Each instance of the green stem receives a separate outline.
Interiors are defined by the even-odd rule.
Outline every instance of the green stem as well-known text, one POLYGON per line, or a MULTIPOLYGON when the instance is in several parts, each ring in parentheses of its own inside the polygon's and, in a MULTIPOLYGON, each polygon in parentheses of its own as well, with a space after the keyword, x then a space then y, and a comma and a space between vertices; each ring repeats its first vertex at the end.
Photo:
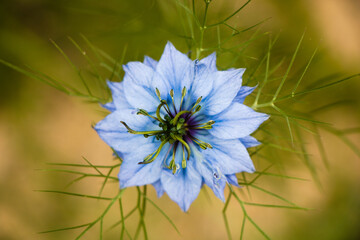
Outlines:
POLYGON ((76 239, 78 240, 79 239, 91 228, 98 222, 102 219, 104 218, 104 217, 110 209, 115 202, 119 199, 120 199, 122 195, 125 190, 125 188, 123 189, 121 189, 117 195, 117 196, 114 197, 112 201, 107 207, 101 215, 94 221, 88 225, 88 227, 79 234, 76 239))
POLYGON ((203 50, 203 42, 205 29, 207 28, 206 25, 206 21, 207 17, 208 7, 210 2, 206 1, 205 2, 205 9, 203 22, 201 27, 200 28, 200 34, 199 47, 197 49, 196 54, 196 58, 199 59, 200 57, 200 55, 203 50))
POLYGON ((141 219, 142 215, 141 210, 141 192, 139 187, 136 187, 137 189, 138 194, 137 199, 137 205, 136 209, 137 208, 139 212, 140 218, 135 234, 134 239, 135 240, 137 239, 141 228, 141 219))
POLYGON ((146 201, 147 187, 145 184, 143 192, 143 197, 142 212, 142 225, 144 233, 145 238, 146 240, 148 239, 146 227, 144 218, 146 209, 146 201))
POLYGON ((120 236, 120 240, 122 240, 124 235, 125 229, 125 223, 124 219, 125 220, 123 212, 123 208, 121 199, 119 199, 119 205, 121 218, 122 222, 120 223, 122 223, 122 227, 120 236))
POLYGON ((222 211, 223 216, 226 229, 226 230, 228 237, 229 240, 232 240, 232 238, 229 225, 226 215, 226 211, 228 207, 232 194, 230 190, 229 195, 226 201, 226 202, 222 211))

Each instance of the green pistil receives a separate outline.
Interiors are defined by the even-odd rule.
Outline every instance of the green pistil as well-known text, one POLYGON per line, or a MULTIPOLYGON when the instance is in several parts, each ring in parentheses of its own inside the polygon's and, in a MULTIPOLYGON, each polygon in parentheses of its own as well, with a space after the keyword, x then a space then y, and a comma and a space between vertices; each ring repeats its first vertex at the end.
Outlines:
POLYGON ((189 159, 191 154, 191 150, 188 144, 180 137, 175 135, 175 137, 181 144, 182 142, 182 144, 186 149, 188 153, 187 158, 188 161, 189 159))
POLYGON ((157 150, 151 154, 150 154, 146 157, 145 157, 143 162, 139 162, 138 164, 145 164, 153 162, 158 156, 160 154, 161 150, 163 147, 167 142, 166 140, 162 142, 157 150))
POLYGON ((173 120, 169 122, 172 123, 174 125, 176 125, 178 120, 180 116, 186 113, 190 113, 190 111, 189 111, 183 110, 185 111, 181 111, 172 119, 173 120))
POLYGON ((127 129, 129 133, 134 134, 150 135, 162 133, 164 131, 162 130, 146 131, 136 131, 130 128, 125 122, 121 121, 120 121, 127 129))
POLYGON ((146 138, 153 136, 161 142, 160 146, 152 153, 146 156, 142 162, 138 164, 147 164, 153 162, 159 155, 165 144, 168 143, 172 146, 169 149, 164 160, 165 161, 172 148, 172 159, 167 167, 168 169, 172 169, 172 173, 175 174, 180 167, 175 161, 176 151, 178 144, 182 144, 182 156, 181 167, 185 169, 187 165, 187 160, 189 160, 191 155, 191 150, 188 142, 184 140, 185 136, 203 149, 212 148, 211 145, 192 136, 189 131, 199 129, 211 129, 215 121, 211 120, 205 123, 196 124, 186 123, 192 116, 201 110, 201 105, 199 105, 203 97, 198 98, 190 110, 181 110, 186 92, 187 92, 185 86, 182 90, 182 95, 180 103, 179 112, 176 110, 173 90, 170 91, 170 95, 175 112, 171 112, 167 101, 162 99, 160 92, 156 87, 155 92, 160 102, 155 112, 156 116, 153 116, 143 109, 139 109, 137 113, 139 115, 143 115, 151 118, 154 120, 159 122, 159 126, 162 130, 144 131, 136 131, 130 128, 125 122, 121 121, 121 122, 131 134, 142 134, 146 138), (160 113, 163 107, 167 114, 162 117, 160 113), (186 154, 184 153, 186 148, 186 154))
POLYGON ((161 104, 158 105, 160 106, 158 106, 156 111, 156 115, 158 119, 161 123, 165 124, 165 121, 161 118, 160 114, 160 110, 161 108, 165 103, 164 104, 163 100, 161 100, 161 104))

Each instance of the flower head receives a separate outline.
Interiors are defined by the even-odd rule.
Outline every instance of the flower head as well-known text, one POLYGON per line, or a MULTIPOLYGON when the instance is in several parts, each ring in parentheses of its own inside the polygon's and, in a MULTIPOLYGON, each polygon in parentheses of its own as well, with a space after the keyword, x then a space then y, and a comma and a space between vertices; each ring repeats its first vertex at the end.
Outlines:
POLYGON ((241 172, 254 172, 254 166, 246 148, 258 145, 258 141, 250 135, 269 117, 265 114, 256 112, 243 104, 244 98, 252 92, 254 88, 242 86, 242 75, 246 69, 230 69, 226 71, 218 71, 216 67, 216 54, 214 53, 203 59, 193 61, 184 54, 176 50, 174 46, 169 42, 166 46, 163 54, 158 62, 148 57, 142 62, 130 62, 124 66, 125 74, 124 79, 121 83, 108 82, 112 95, 113 101, 103 106, 112 112, 103 120, 98 123, 95 128, 101 138, 117 152, 123 159, 119 174, 120 188, 150 184, 154 186, 159 196, 166 192, 170 198, 178 204, 183 211, 187 211, 191 204, 197 197, 203 184, 208 185, 217 197, 224 201, 224 189, 227 184, 239 185, 235 174, 241 172))

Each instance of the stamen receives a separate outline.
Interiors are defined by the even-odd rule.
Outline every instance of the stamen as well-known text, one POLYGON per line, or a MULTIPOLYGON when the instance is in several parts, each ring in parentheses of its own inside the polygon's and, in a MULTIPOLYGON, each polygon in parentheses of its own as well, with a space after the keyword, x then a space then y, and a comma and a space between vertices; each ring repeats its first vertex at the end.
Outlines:
POLYGON ((181 99, 179 111, 181 111, 182 107, 182 105, 184 98, 186 94, 186 88, 185 86, 182 90, 182 98, 181 99))
POLYGON ((165 100, 162 100, 165 104, 164 108, 169 115, 172 116, 172 114, 169 106, 165 100))
POLYGON ((157 151, 156 149, 154 152, 148 155, 144 158, 143 162, 139 162, 138 164, 142 164, 149 160, 150 158, 151 160, 151 158, 157 151))
POLYGON ((177 146, 174 146, 173 150, 172 159, 167 167, 166 163, 165 165, 168 169, 172 169, 173 174, 175 174, 175 173, 177 169, 175 162, 175 158, 176 150, 177 146))
POLYGON ((159 92, 158 88, 156 88, 156 94, 161 102, 162 98, 161 100, 160 90, 159 92))
POLYGON ((195 111, 192 111, 191 114, 189 114, 186 118, 188 119, 193 115, 199 111, 201 110, 201 105, 197 105, 199 106, 196 106, 195 111))
POLYGON ((125 122, 121 121, 120 121, 127 129, 129 133, 134 134, 155 134, 162 133, 165 131, 161 130, 145 131, 136 131, 130 128, 125 122))
POLYGON ((191 111, 201 102, 202 98, 202 97, 203 96, 199 97, 193 106, 191 110, 191 111))
POLYGON ((191 154, 191 150, 188 144, 180 137, 176 135, 175 134, 175 138, 180 142, 181 142, 186 149, 188 153, 187 160, 189 160, 191 154))
POLYGON ((208 130, 212 129, 212 125, 204 125, 206 126, 198 127, 191 127, 191 129, 204 129, 208 130))
POLYGON ((201 110, 201 105, 198 105, 195 109, 194 113, 195 113, 201 110))
POLYGON ((186 161, 185 156, 184 145, 182 145, 183 154, 182 163, 182 168, 186 168, 186 161))
POLYGON ((170 169, 170 168, 167 164, 166 166, 166 161, 169 155, 170 151, 174 148, 174 144, 172 144, 170 148, 169 146, 169 148, 163 159, 163 164, 165 167, 170 169))
POLYGON ((210 120, 210 121, 204 123, 192 125, 192 127, 197 126, 210 125, 210 126, 216 123, 215 122, 214 120, 210 120))
POLYGON ((206 150, 207 148, 208 147, 204 144, 197 141, 193 138, 192 139, 193 141, 201 147, 199 148, 203 148, 201 149, 206 150))
POLYGON ((138 109, 140 110, 137 112, 137 115, 142 115, 150 117, 158 121, 159 121, 159 119, 149 114, 146 110, 142 109, 138 109))
POLYGON ((172 88, 170 91, 170 95, 172 100, 173 106, 175 113, 176 115, 177 113, 177 112, 174 99, 174 91, 172 88))
POLYGON ((166 140, 164 141, 162 141, 162 142, 157 150, 153 153, 144 158, 143 162, 139 162, 138 164, 147 164, 152 162, 157 158, 161 151, 161 150, 163 147, 167 142, 166 140), (152 154, 156 153, 155 154, 155 155, 152 154))
POLYGON ((191 136, 189 137, 203 149, 206 150, 208 148, 212 149, 213 148, 211 144, 205 142, 195 137, 191 136))
POLYGON ((213 120, 211 120, 206 123, 207 125, 211 125, 215 124, 215 121, 213 120))
POLYGON ((167 113, 168 114, 172 116, 170 109, 166 101, 167 100, 160 100, 161 104, 160 102, 160 105, 159 105, 157 110, 161 111, 160 110, 163 105, 167 106, 167 109, 165 106, 164 108, 167 113))
POLYGON ((170 164, 172 169, 172 173, 175 174, 176 170, 177 170, 176 167, 175 161, 176 149, 175 150, 174 148, 173 153, 172 159, 170 164))

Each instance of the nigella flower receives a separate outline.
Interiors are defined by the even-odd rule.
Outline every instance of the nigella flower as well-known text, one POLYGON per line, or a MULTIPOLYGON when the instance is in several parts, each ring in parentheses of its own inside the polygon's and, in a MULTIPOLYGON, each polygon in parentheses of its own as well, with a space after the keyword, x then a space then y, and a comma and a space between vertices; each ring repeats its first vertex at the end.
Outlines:
POLYGON ((120 188, 150 184, 154 186, 159 197, 166 192, 170 198, 178 204, 183 211, 187 211, 191 204, 197 197, 203 184, 209 186, 217 197, 224 201, 224 189, 227 184, 238 185, 235 173, 243 172, 254 172, 254 166, 246 148, 258 145, 258 141, 250 136, 268 116, 264 114, 256 112, 243 104, 244 99, 254 88, 241 86, 244 69, 230 69, 226 71, 218 71, 216 67, 216 54, 214 53, 201 60, 192 61, 184 54, 176 50, 172 44, 168 42, 159 62, 145 56, 144 62, 130 62, 124 66, 125 73, 124 80, 120 83, 108 82, 112 95, 113 101, 103 106, 112 112, 103 120, 98 123, 95 128, 101 138, 119 154, 123 160, 119 174, 120 188))

